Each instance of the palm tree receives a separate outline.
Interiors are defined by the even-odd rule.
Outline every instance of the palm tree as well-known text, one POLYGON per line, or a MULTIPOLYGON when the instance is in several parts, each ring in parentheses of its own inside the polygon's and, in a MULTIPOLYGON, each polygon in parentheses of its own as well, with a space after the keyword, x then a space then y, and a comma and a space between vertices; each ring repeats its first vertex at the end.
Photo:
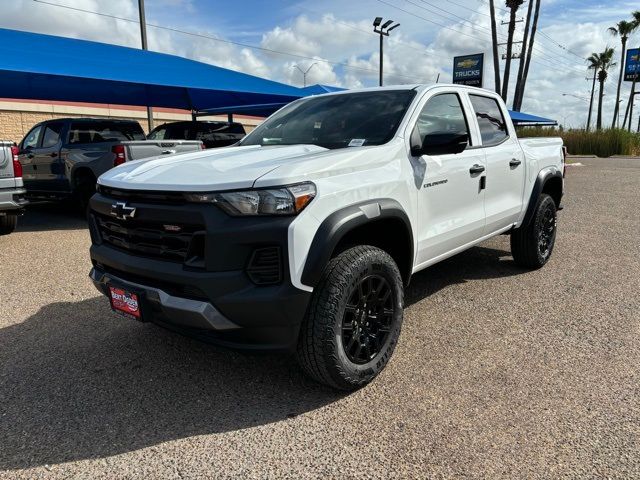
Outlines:
POLYGON ((534 43, 536 35, 540 9, 541 0, 537 0, 534 13, 533 24, 531 30, 531 34, 527 51, 525 53, 523 45, 523 54, 527 57, 524 59, 525 63, 520 83, 520 89, 516 92, 517 98, 517 106, 516 110, 520 111, 522 105, 530 66, 534 43))
POLYGON ((614 48, 607 47, 603 52, 596 54, 599 64, 599 68, 597 76, 600 87, 599 88, 599 96, 598 109, 597 124, 596 128, 601 131, 602 127, 602 111, 604 92, 604 85, 608 77, 608 69, 616 64, 613 62, 614 48))
POLYGON ((506 60, 505 69, 502 82, 502 97, 505 102, 507 101, 509 80, 513 45, 513 39, 515 30, 517 9, 524 3, 524 0, 506 0, 505 3, 510 10, 510 16, 508 32, 507 47, 506 60))
POLYGON ((491 23, 492 44, 492 48, 494 71, 494 76, 495 90, 497 94, 501 94, 501 85, 499 65, 497 38, 497 32, 495 12, 494 0, 489 0, 490 15, 491 23))
POLYGON ((512 110, 516 111, 520 111, 518 104, 519 93, 520 91, 524 68, 528 43, 529 32, 531 24, 534 1, 530 0, 529 3, 524 32, 521 53, 517 75, 513 104, 512 110))
POLYGON ((612 128, 615 128, 618 122, 619 110, 619 106, 621 86, 624 74, 624 61, 626 53, 626 48, 628 37, 640 26, 634 21, 628 21, 622 20, 614 26, 609 28, 608 31, 614 37, 620 37, 622 45, 620 67, 620 73, 618 81, 615 107, 614 108, 614 114, 612 124, 612 128))
POLYGON ((588 117, 586 128, 586 131, 589 131, 591 123, 593 104, 594 98, 595 88, 597 77, 597 73, 599 69, 600 65, 600 61, 599 54, 593 52, 587 59, 588 64, 588 69, 594 71, 593 76, 592 88, 591 92, 588 117))

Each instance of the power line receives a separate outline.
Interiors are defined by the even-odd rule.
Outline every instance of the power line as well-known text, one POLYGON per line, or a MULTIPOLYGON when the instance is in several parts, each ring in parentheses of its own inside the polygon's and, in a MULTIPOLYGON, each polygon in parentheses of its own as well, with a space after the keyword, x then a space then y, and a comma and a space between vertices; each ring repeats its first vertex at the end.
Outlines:
MULTIPOLYGON (((466 36, 475 40, 479 40, 485 44, 489 44, 488 40, 461 31, 434 21, 412 12, 392 4, 384 0, 376 0, 379 2, 425 21, 439 26, 448 30, 450 30, 460 35, 466 36)), ((550 69, 555 70, 564 74, 569 73, 553 64, 545 63, 545 61, 553 61, 542 56, 542 58, 532 58, 532 62, 538 63, 550 69)), ((575 71, 573 72, 569 72, 570 75, 577 77, 583 75, 575 71)), ((571 65, 570 68, 576 68, 575 66, 571 65)))
MULTIPOLYGON (((450 57, 446 57, 442 55, 436 53, 426 47, 422 48, 417 47, 411 44, 397 39, 397 37, 392 38, 389 44, 400 45, 410 49, 417 51, 423 55, 439 57, 450 61, 450 57)), ((365 30, 358 27, 345 22, 340 21, 334 18, 332 20, 333 22, 344 26, 356 31, 366 34, 367 36, 371 36, 375 35, 372 30, 365 30)), ((299 6, 298 8, 309 12, 318 15, 322 15, 322 13, 305 7, 299 6)))
MULTIPOLYGON (((373 69, 357 66, 342 62, 338 62, 309 56, 276 50, 268 48, 220 38, 170 27, 148 23, 146 26, 191 36, 231 44, 274 54, 315 61, 367 72, 378 73, 378 71, 373 69)), ((32 0, 35 2, 48 5, 67 9, 84 13, 87 13, 114 19, 139 24, 138 20, 118 16, 55 3, 44 0, 32 0)), ((424 79, 397 73, 391 73, 388 75, 414 80, 424 81, 424 79)))
MULTIPOLYGON (((483 30, 490 33, 492 32, 489 28, 477 23, 475 23, 467 19, 429 2, 425 0, 418 0, 421 2, 448 14, 449 15, 465 22, 472 26, 483 30)), ((440 16, 449 19, 438 12, 434 12, 423 6, 416 4, 411 0, 404 0, 407 2, 426 11, 440 16)), ((554 58, 552 59, 546 56, 545 53, 534 44, 534 51, 539 52, 542 57, 550 61, 558 61, 554 58)), ((576 68, 574 64, 563 62, 561 63, 571 68, 576 68)), ((474 14, 476 12, 466 7, 463 7, 474 14)), ((498 33, 499 37, 506 38, 501 34, 498 33)), ((561 45, 560 48, 564 48, 561 45)))

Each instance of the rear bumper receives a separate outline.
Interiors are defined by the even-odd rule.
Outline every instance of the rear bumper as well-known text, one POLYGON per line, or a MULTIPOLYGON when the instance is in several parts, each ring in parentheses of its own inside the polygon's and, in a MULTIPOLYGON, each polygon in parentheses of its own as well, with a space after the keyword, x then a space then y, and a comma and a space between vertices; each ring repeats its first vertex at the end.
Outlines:
POLYGON ((7 214, 15 215, 23 213, 25 207, 28 203, 25 197, 26 190, 24 188, 0 190, 0 215, 7 214))

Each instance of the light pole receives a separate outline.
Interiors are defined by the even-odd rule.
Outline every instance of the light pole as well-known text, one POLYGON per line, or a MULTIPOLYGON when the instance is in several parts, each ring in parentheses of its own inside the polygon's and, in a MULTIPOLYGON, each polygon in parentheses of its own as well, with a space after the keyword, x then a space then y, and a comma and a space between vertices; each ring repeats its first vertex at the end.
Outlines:
MULTIPOLYGON (((141 33, 142 49, 144 50, 148 50, 147 42, 145 13, 144 0, 138 0, 139 10, 140 29, 141 33)), ((147 106, 148 129, 150 133, 153 129, 154 125, 153 115, 153 111, 151 106, 147 106)))
POLYGON ((302 73, 303 77, 303 87, 306 87, 306 77, 311 68, 318 64, 316 63, 318 62, 314 62, 305 70, 303 70, 296 64, 293 65, 292 68, 296 68, 302 73))
POLYGON ((389 36, 390 31, 400 26, 399 22, 392 26, 390 25, 395 21, 389 20, 381 25, 383 18, 381 17, 376 17, 373 22, 374 32, 380 34, 380 57, 379 80, 379 85, 383 87, 383 36, 389 36))

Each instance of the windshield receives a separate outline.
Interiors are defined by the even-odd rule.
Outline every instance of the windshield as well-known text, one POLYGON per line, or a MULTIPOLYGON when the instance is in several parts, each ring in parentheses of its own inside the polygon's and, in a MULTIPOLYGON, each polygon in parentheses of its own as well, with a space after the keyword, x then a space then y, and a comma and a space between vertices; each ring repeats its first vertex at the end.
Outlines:
POLYGON ((296 101, 270 117, 241 141, 240 145, 279 145, 312 144, 331 149, 385 144, 393 137, 408 107, 416 94, 415 90, 386 90, 382 91, 343 94, 317 97, 296 101))

